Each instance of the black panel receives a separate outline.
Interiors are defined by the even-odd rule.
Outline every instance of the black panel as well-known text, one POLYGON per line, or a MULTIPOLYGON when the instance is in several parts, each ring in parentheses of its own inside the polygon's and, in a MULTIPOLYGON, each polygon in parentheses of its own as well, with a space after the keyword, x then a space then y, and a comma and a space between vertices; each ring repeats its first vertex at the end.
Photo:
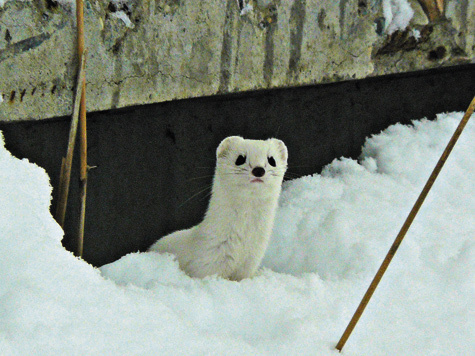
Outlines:
MULTIPOLYGON (((220 141, 228 135, 239 135, 249 138, 261 139, 275 136, 283 140, 289 148, 289 171, 293 176, 319 172, 324 165, 341 156, 357 158, 365 138, 397 122, 406 123, 423 117, 434 118, 436 113, 451 111, 464 111, 475 93, 475 65, 466 66, 332 84, 255 92, 177 101, 88 114, 88 164, 97 167, 89 172, 84 258, 96 266, 116 260, 126 253, 145 249, 159 237, 174 230, 192 226, 202 219, 208 202, 207 190, 191 199, 193 195, 211 184, 215 160, 215 150, 220 141)), ((0 128, 4 133, 7 148, 17 157, 26 158, 45 168, 50 175, 53 186, 57 188, 61 157, 65 154, 69 129, 69 117, 35 122, 0 123, 0 128)), ((71 239, 77 226, 79 185, 75 161, 71 185, 64 245, 71 249, 71 239)), ((51 211, 55 211, 55 201, 51 211)))

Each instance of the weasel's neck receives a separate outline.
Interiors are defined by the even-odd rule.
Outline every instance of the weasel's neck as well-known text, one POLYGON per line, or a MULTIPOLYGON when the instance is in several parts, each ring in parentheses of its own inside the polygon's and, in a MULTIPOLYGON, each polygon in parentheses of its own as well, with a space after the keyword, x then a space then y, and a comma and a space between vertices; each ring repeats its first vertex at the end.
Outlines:
POLYGON ((261 192, 264 194, 255 194, 255 192, 251 192, 228 187, 224 185, 217 179, 213 185, 212 193, 209 204, 208 210, 206 214, 205 220, 220 221, 234 221, 234 224, 239 224, 244 220, 249 221, 250 220, 257 224, 265 220, 269 220, 273 221, 274 214, 277 204, 280 188, 269 191, 261 192))

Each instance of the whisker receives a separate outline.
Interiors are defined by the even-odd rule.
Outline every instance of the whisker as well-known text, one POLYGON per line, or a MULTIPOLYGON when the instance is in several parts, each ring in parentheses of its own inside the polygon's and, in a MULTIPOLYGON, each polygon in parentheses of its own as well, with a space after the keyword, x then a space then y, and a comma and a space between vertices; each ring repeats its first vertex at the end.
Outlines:
POLYGON ((200 201, 202 201, 209 197, 210 195, 211 197, 212 192, 211 190, 201 198, 200 201))
POLYGON ((247 174, 250 172, 246 170, 232 170, 228 172, 221 172, 221 174, 247 174))
POLYGON ((213 177, 215 176, 213 175, 207 175, 205 176, 195 177, 187 179, 187 181, 191 181, 195 180, 208 178, 213 177))
POLYGON ((288 166, 293 169, 294 168, 311 168, 314 166, 310 165, 301 165, 297 166, 293 165, 292 166, 288 166))
POLYGON ((296 173, 288 172, 284 174, 286 175, 284 176, 290 176, 299 178, 303 176, 303 175, 298 174, 296 173))
POLYGON ((187 199, 182 203, 177 206, 177 209, 181 208, 182 206, 200 194, 208 190, 212 187, 212 184, 211 184, 207 186, 191 196, 191 197, 187 199))

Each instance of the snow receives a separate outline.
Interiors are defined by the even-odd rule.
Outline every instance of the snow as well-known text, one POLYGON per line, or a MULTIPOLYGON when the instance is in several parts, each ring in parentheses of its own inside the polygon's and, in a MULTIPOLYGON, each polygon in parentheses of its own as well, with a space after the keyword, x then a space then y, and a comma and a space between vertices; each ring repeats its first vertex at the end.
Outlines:
POLYGON ((417 41, 419 41, 421 38, 421 33, 420 31, 416 29, 412 29, 410 33, 411 37, 412 37, 417 41))
POLYGON ((383 11, 385 19, 386 26, 386 33, 391 34, 397 30, 405 30, 407 27, 410 21, 414 16, 414 12, 407 0, 383 0, 383 11))
MULTIPOLYGON (((318 174, 286 182, 281 198, 273 236, 259 276, 238 283, 217 278, 193 279, 181 272, 172 256, 153 253, 133 253, 99 270, 76 258, 61 246, 62 232, 49 213, 51 189, 48 176, 43 169, 25 160, 16 159, 0 144, 0 334, 1 355, 257 355, 339 355, 334 347, 436 162, 461 118, 463 113, 439 114, 435 121, 415 121, 412 126, 395 125, 366 140, 359 161, 343 158, 337 159, 318 174)), ((475 185, 473 175, 475 168, 475 123, 471 119, 363 316, 345 347, 342 355, 470 355, 475 347, 474 318, 475 272, 475 185)))
POLYGON ((115 17, 123 21, 126 27, 132 29, 135 27, 134 25, 128 16, 124 11, 118 11, 111 14, 112 17, 115 17))
POLYGON ((254 7, 252 3, 246 3, 244 7, 242 9, 240 13, 240 16, 244 16, 250 13, 254 10, 254 7))
POLYGON ((0 0, 0 8, 2 8, 6 2, 11 1, 9 0, 0 0))

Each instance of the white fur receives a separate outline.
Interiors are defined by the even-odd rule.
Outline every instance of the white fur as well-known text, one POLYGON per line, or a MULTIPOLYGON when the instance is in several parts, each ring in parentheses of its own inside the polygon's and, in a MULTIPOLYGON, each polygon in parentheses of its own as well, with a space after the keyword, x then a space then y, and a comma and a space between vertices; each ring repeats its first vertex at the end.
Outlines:
POLYGON ((264 255, 271 234, 283 177, 287 167, 287 149, 284 143, 278 139, 258 140, 248 140, 232 135, 222 141, 217 150, 217 162, 209 206, 203 221, 190 229, 177 231, 160 239, 150 247, 149 251, 168 252, 174 254, 177 258, 181 268, 192 277, 202 277, 216 275, 233 280, 252 277, 257 270, 264 255), (256 167, 265 168, 265 173, 261 178, 262 182, 251 182, 257 178, 251 172, 256 167), (239 155, 246 156, 246 162, 239 166, 235 163, 239 155), (277 167, 272 167, 267 157, 274 157, 277 167))

